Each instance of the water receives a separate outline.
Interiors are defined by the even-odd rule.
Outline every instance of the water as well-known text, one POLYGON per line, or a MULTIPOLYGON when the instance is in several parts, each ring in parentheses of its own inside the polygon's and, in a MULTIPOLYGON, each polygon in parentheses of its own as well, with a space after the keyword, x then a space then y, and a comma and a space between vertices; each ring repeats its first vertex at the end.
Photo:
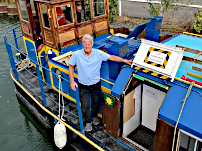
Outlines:
POLYGON ((57 150, 54 146, 53 138, 47 135, 47 130, 40 125, 37 121, 27 110, 24 106, 20 104, 16 97, 14 89, 14 85, 12 80, 10 76, 10 68, 11 68, 7 53, 5 46, 3 37, 5 32, 15 26, 19 24, 18 20, 9 17, 5 15, 1 15, 0 18, 0 151, 48 151, 57 150))

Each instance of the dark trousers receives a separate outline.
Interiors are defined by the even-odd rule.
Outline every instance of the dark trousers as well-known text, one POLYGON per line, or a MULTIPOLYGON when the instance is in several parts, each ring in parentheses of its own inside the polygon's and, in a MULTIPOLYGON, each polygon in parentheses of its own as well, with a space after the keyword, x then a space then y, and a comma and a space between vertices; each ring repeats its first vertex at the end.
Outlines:
POLYGON ((101 100, 101 82, 99 82, 97 83, 89 86, 85 85, 79 83, 79 93, 83 115, 86 121, 86 123, 90 123, 92 120, 92 118, 96 117, 99 111, 99 108, 101 100), (91 102, 90 100, 91 97, 91 102))

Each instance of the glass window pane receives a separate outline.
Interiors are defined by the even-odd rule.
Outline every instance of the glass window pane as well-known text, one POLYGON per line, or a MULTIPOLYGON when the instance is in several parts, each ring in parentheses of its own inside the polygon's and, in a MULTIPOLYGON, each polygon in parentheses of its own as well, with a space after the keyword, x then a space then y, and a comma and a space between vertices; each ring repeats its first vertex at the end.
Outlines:
POLYGON ((47 6, 43 4, 42 3, 41 8, 43 17, 44 25, 45 27, 50 28, 48 17, 47 12, 47 6))
POLYGON ((94 16, 98 16, 103 15, 105 14, 104 1, 105 0, 93 0, 94 15, 94 16))
POLYGON ((22 19, 28 21, 27 10, 26 12, 25 1, 23 0, 19 0, 20 11, 21 13, 22 19))
POLYGON ((87 0, 83 0, 85 1, 76 1, 75 3, 76 7, 77 23, 78 23, 92 19, 90 17, 90 10, 89 1, 87 0))
POLYGON ((23 28, 24 32, 29 34, 30 32, 29 27, 25 25, 23 25, 23 28))
POLYGON ((36 16, 36 11, 33 0, 30 0, 31 7, 33 16, 36 16))
POLYGON ((91 20, 90 13, 90 9, 89 0, 84 0, 84 7, 85 19, 86 21, 91 20))
POLYGON ((68 5, 60 6, 61 7, 56 7, 56 11, 57 15, 58 25, 60 26, 69 24, 73 22, 72 17, 71 6, 69 3, 68 5))

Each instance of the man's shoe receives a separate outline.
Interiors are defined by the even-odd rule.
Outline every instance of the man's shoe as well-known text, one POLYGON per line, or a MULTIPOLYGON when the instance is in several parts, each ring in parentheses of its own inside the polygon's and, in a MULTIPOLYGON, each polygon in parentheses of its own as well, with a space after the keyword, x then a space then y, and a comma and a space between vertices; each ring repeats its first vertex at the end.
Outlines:
POLYGON ((100 119, 99 121, 98 117, 94 117, 93 120, 93 124, 95 125, 99 125, 100 123, 100 119))
POLYGON ((85 130, 87 132, 93 131, 92 130, 92 123, 86 123, 85 130))

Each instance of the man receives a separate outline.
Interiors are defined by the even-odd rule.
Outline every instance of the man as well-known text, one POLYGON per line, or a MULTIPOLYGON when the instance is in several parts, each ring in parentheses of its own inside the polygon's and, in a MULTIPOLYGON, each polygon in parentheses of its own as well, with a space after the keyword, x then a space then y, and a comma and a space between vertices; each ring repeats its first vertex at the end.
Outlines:
POLYGON ((69 62, 69 71, 70 83, 71 89, 75 91, 77 86, 77 84, 74 80, 73 74, 74 72, 74 67, 76 64, 78 70, 79 92, 83 114, 85 118, 86 122, 85 131, 91 131, 92 129, 92 121, 94 125, 98 125, 100 122, 97 116, 101 99, 101 89, 100 74, 100 70, 102 62, 103 61, 111 60, 112 61, 123 62, 129 65, 133 64, 132 63, 132 60, 128 60, 112 55, 110 55, 100 50, 96 49, 92 49, 93 45, 93 37, 88 34, 83 36, 83 49, 74 52, 69 62), (92 101, 92 104, 90 104, 90 97, 92 101))

